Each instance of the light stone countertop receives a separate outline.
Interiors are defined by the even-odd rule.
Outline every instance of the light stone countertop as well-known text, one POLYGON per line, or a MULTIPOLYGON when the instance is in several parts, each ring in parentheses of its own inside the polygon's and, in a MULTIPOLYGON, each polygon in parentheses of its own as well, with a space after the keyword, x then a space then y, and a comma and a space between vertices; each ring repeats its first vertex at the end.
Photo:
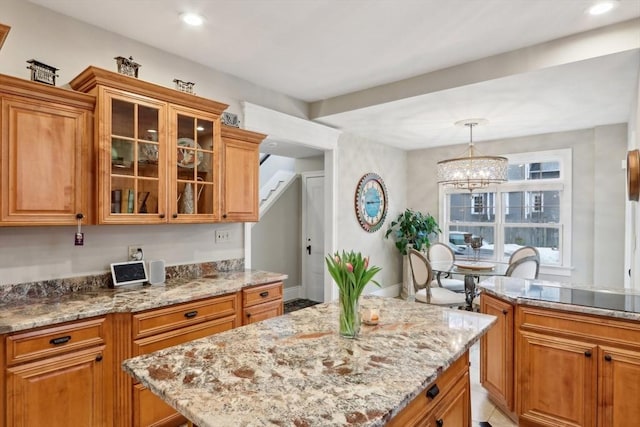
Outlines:
POLYGON ((481 282, 478 286, 482 291, 516 304, 560 310, 636 321, 640 321, 640 291, 636 291, 617 287, 585 285, 539 280, 532 280, 495 276, 481 282))
POLYGON ((360 308, 376 307, 380 309, 380 323, 375 326, 363 325, 358 339, 341 338, 338 333, 338 308, 336 303, 326 303, 128 360, 123 363, 123 369, 200 427, 315 426, 382 426, 402 409, 477 341, 495 321, 496 317, 391 298, 363 297, 360 308))
POLYGON ((136 312, 236 292, 246 287, 284 280, 287 276, 283 274, 252 270, 245 270, 233 272, 217 272, 210 278, 186 279, 173 279, 162 285, 136 285, 119 287, 114 289, 104 288, 88 291, 81 291, 55 296, 30 298, 7 304, 0 304, 0 333, 6 333, 118 312, 136 312))

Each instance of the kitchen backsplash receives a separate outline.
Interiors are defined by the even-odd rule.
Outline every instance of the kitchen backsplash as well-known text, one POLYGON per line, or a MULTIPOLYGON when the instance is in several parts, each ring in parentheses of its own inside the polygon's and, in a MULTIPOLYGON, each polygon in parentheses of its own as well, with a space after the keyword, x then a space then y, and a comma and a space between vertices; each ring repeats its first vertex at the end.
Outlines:
MULTIPOLYGON (((7 304, 30 298, 53 297, 78 292, 90 292, 97 289, 112 286, 112 278, 110 273, 48 280, 25 283, 0 285, 0 304, 7 304)), ((166 267, 166 280, 178 278, 195 278, 220 272, 244 270, 244 258, 234 259, 193 264, 186 264, 166 267)))

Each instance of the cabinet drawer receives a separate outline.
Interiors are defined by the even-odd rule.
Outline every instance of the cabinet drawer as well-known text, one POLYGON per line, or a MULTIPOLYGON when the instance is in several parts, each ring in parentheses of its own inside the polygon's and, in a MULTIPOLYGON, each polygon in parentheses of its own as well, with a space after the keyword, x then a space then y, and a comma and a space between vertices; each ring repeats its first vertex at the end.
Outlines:
POLYGON ((132 333, 134 339, 155 334, 214 319, 228 316, 236 314, 238 309, 237 304, 237 298, 236 294, 231 294, 209 299, 147 311, 133 315, 132 333))
POLYGON ((204 322, 175 330, 140 339, 134 341, 133 351, 133 355, 136 356, 149 353, 173 346, 181 344, 238 327, 237 322, 237 316, 233 315, 204 322))
POLYGON ((96 319, 54 326, 36 330, 32 330, 7 336, 6 341, 6 352, 8 365, 15 364, 68 352, 92 346, 101 345, 105 343, 105 318, 96 319))
POLYGON ((640 323, 628 320, 616 319, 585 314, 579 314, 526 306, 518 306, 516 320, 521 330, 525 330, 547 334, 552 334, 572 339, 586 340, 600 344, 612 344, 636 350, 640 348, 640 323))
POLYGON ((283 313, 283 305, 282 300, 277 300, 275 301, 269 302, 252 306, 244 309, 243 325, 249 324, 257 322, 282 315, 283 313))
POLYGON ((394 427, 403 427, 411 425, 421 425, 429 413, 436 407, 458 382, 465 382, 465 387, 469 387, 468 367, 469 365, 468 352, 465 352, 461 357, 448 368, 432 383, 423 390, 399 413, 388 422, 387 426, 394 427), (426 396, 429 392, 434 393, 433 397, 426 396))
POLYGON ((281 282, 278 282, 269 284, 243 289, 243 307, 249 307, 258 304, 279 299, 282 299, 282 291, 283 283, 281 282))

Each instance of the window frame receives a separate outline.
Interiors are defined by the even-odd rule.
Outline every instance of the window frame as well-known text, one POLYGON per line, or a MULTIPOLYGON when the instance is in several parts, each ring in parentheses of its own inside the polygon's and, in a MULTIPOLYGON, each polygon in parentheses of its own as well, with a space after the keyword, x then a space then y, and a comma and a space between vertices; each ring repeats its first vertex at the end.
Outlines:
POLYGON ((449 238, 449 226, 494 226, 494 253, 493 260, 499 262, 508 262, 508 257, 504 256, 499 258, 497 254, 504 254, 504 241, 505 229, 509 227, 536 228, 555 228, 559 230, 559 242, 560 259, 558 264, 541 264, 540 273, 564 276, 570 276, 572 268, 572 222, 573 218, 572 207, 572 148, 563 149, 509 154, 504 155, 509 161, 509 165, 539 163, 554 161, 559 163, 560 172, 558 178, 521 180, 509 181, 499 185, 492 185, 480 190, 475 190, 479 193, 494 193, 495 222, 489 223, 482 223, 466 221, 460 222, 449 222, 450 214, 448 202, 448 195, 458 193, 468 193, 468 191, 459 190, 439 184, 439 213, 441 233, 440 240, 446 243, 449 238), (504 218, 509 209, 508 202, 505 203, 505 193, 518 191, 527 192, 560 191, 560 218, 558 223, 507 223, 504 218))

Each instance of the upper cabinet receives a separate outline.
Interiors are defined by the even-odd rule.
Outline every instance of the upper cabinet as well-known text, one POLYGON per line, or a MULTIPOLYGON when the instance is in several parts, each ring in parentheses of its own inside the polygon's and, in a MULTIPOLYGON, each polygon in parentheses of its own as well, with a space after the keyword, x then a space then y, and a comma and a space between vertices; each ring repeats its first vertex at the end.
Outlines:
POLYGON ((227 105, 90 66, 70 83, 72 89, 96 95, 96 128, 94 149, 97 154, 97 222, 103 224, 142 224, 215 222, 220 220, 221 162, 222 149, 220 116, 227 105))
POLYGON ((76 215, 81 214, 85 223, 89 221, 92 177, 90 167, 90 148, 95 100, 93 96, 12 77, 0 75, 0 185, 1 189, 0 208, 0 226, 39 225, 76 225, 76 215))
POLYGON ((259 146, 266 135, 226 126, 222 126, 222 192, 222 220, 229 222, 257 222, 259 218, 259 146))

